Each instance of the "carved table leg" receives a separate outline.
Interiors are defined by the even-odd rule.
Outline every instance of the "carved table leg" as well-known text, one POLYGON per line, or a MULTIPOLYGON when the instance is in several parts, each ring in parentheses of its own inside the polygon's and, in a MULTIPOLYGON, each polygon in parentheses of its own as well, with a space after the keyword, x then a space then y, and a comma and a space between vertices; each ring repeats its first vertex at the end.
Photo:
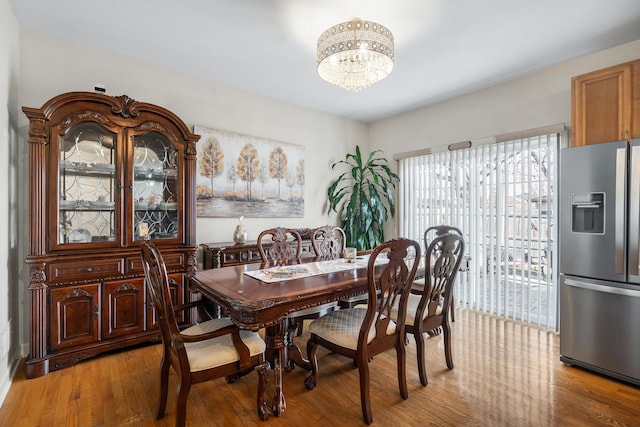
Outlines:
POLYGON ((259 383, 258 387, 257 400, 258 414, 261 420, 265 421, 268 420, 273 413, 270 402, 269 404, 264 398, 264 393, 267 385, 269 381, 270 369, 269 363, 265 361, 259 365, 255 368, 258 373, 259 377, 259 383))
POLYGON ((293 370, 294 366, 297 365, 306 370, 309 371, 311 370, 311 365, 310 361, 303 356, 301 351, 299 347, 294 343, 293 338, 294 334, 292 333, 296 329, 292 329, 292 324, 287 327, 288 332, 285 337, 286 339, 285 343, 286 345, 286 353, 285 357, 286 359, 285 370, 289 371, 293 370))
POLYGON ((267 327, 265 335, 266 341, 266 355, 273 369, 274 375, 274 392, 273 399, 271 403, 271 410, 274 415, 279 416, 283 414, 286 408, 286 403, 283 391, 283 368, 286 363, 285 340, 287 329, 285 319, 279 323, 275 325, 267 327))
POLYGON ((283 370, 287 369, 295 364, 307 370, 311 370, 311 363, 303 357, 299 347, 292 342, 289 338, 287 320, 285 319, 277 324, 267 327, 265 332, 266 350, 266 359, 270 362, 274 376, 274 390, 273 399, 270 404, 264 403, 259 410, 261 418, 264 420, 269 418, 269 414, 265 414, 268 408, 272 414, 278 416, 283 414, 286 408, 286 402, 283 390, 283 370))
MULTIPOLYGON (((296 331, 299 326, 298 322, 294 322, 289 319, 287 322, 287 331, 285 339, 286 351, 286 363, 284 367, 286 372, 292 371, 295 367, 297 365, 306 370, 311 371, 311 363, 303 356, 299 347, 295 344, 293 339, 296 331)), ((300 322, 304 321, 301 318, 300 322)))

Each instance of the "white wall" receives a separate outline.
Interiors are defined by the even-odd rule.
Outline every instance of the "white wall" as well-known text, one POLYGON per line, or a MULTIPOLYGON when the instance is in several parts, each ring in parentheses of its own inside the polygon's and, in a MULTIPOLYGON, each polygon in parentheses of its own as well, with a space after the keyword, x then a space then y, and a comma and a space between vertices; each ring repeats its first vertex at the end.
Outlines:
POLYGON ((577 75, 640 58, 640 40, 556 65, 534 74, 430 106, 404 113, 370 124, 370 149, 383 148, 390 159, 395 154, 430 147, 442 146, 457 142, 484 138, 504 133, 561 123, 565 123, 570 127, 571 99, 571 78, 577 75))
MULTIPOLYGON (((562 123, 571 126, 571 77, 640 58, 640 40, 562 63, 534 74, 430 106, 415 110, 372 123, 369 130, 370 149, 383 149, 392 164, 393 155, 429 147, 442 147, 455 142, 480 140, 504 133, 562 123)), ((385 237, 396 236, 396 224, 390 223, 385 226, 385 237)))
MULTIPOLYGON (((20 29, 20 70, 19 101, 14 103, 16 75, 0 76, 0 99, 16 111, 18 106, 39 107, 50 98, 66 91, 91 90, 97 82, 104 84, 111 95, 125 94, 135 99, 160 105, 173 111, 190 126, 200 125, 302 145, 306 151, 305 219, 249 219, 245 221, 250 239, 255 237, 262 228, 283 224, 302 227, 336 222, 336 218, 325 216, 325 190, 332 177, 328 164, 343 157, 357 145, 373 149, 381 148, 390 159, 396 153, 494 135, 505 132, 570 121, 570 76, 579 74, 640 57, 640 41, 635 42, 555 66, 533 75, 367 125, 273 100, 138 61, 58 40, 50 39, 28 30, 20 29)), ((0 47, 1 73, 16 69, 16 25, 7 0, 0 0, 0 28, 4 37, 0 47)), ((197 243, 230 240, 237 221, 233 219, 199 218, 197 222, 197 243)), ((19 169, 22 199, 18 217, 25 218, 28 214, 26 147, 27 121, 19 112, 19 169)), ((23 268, 25 248, 8 262, 21 272, 18 298, 27 298, 28 273, 23 268)), ((21 306, 20 327, 12 321, 11 332, 20 331, 20 343, 28 343, 28 300, 21 306)), ((0 333, 6 324, 5 305, 6 284, 0 283, 0 333)), ((28 245, 28 223, 24 222, 19 230, 18 245, 24 248, 28 245)), ((6 248, 0 248, 0 282, 5 282, 6 248)), ((0 135, 0 162, 5 162, 7 133, 0 135)), ((12 200, 7 184, 0 180, 0 200, 12 200)), ((0 128, 11 128, 7 118, 0 111, 0 128)), ((5 170, 5 163, 0 163, 0 170, 5 170)), ((8 215, 8 211, 0 211, 0 215, 8 215)), ((387 238, 395 234, 387 230, 387 238)), ((0 356, 6 358, 6 349, 0 356)), ((12 238, 9 247, 13 250, 12 238)))
MULTIPOLYGON (((219 84, 124 57, 60 40, 48 38, 29 30, 20 29, 20 106, 40 107, 49 99, 61 93, 82 90, 92 91, 96 83, 104 84, 109 95, 127 95, 137 100, 160 105, 176 113, 191 128, 198 125, 305 146, 305 218, 276 218, 244 219, 249 239, 255 239, 261 230, 275 226, 310 227, 337 222, 335 215, 327 216, 325 204, 327 188, 334 174, 330 173, 330 163, 341 159, 357 145, 366 146, 366 127, 364 123, 340 118, 238 90, 219 84)), ((238 220, 234 218, 197 218, 197 244, 231 240, 238 220)), ((21 113, 20 120, 21 155, 26 157, 27 119, 21 113)), ((28 274, 23 274, 22 290, 28 285, 28 274)), ((29 341, 26 328, 21 337, 24 343, 29 341)), ((24 184, 28 179, 28 173, 23 169, 24 184)), ((28 189, 25 183, 22 189, 26 196, 28 189)), ((28 323, 28 309, 23 321, 28 323)))
POLYGON ((18 284, 18 276, 23 264, 18 260, 20 253, 18 248, 17 225, 18 216, 16 212, 17 196, 17 162, 18 90, 18 26, 8 0, 0 0, 0 172, 0 224, 2 228, 0 235, 8 237, 0 240, 0 404, 4 399, 10 385, 12 374, 18 365, 20 357, 19 321, 20 317, 20 294, 18 284))
MULTIPOLYGON (((357 144, 366 144, 366 124, 299 107, 242 91, 181 73, 165 69, 146 63, 60 40, 51 39, 23 29, 21 33, 21 104, 37 108, 50 98, 66 91, 87 90, 92 91, 96 83, 104 84, 109 95, 125 94, 137 100, 157 104, 174 112, 190 126, 197 125, 240 133, 304 146, 306 159, 305 218, 246 219, 245 223, 249 239, 255 239, 262 229, 278 225, 305 227, 337 222, 324 214, 325 193, 331 178, 329 166, 331 162, 340 159, 357 144)), ((237 223, 237 219, 199 218, 197 222, 197 242, 202 243, 232 240, 232 233, 237 223)), ((21 118, 21 125, 26 126, 26 118, 21 118)), ((26 128, 20 133, 26 137, 26 128)))

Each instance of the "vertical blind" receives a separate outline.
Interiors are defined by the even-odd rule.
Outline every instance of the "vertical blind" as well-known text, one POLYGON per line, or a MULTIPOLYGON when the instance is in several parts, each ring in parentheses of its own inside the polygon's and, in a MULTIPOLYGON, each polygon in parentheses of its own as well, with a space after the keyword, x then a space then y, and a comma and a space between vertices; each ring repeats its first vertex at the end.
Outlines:
POLYGON ((550 328, 556 328, 557 300, 556 248, 557 180, 557 159, 560 141, 565 136, 564 131, 548 133, 451 151, 402 158, 399 162, 400 187, 399 202, 399 217, 400 235, 422 242, 424 230, 431 225, 452 225, 460 228, 465 236, 468 268, 458 273, 454 293, 457 305, 550 328))

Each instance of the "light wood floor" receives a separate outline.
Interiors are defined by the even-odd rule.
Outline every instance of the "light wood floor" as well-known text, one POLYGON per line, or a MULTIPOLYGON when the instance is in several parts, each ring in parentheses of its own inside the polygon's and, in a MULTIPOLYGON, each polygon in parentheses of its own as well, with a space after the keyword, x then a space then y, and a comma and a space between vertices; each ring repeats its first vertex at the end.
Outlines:
MULTIPOLYGON (((453 348, 455 369, 449 371, 445 366, 442 336, 427 339, 429 386, 420 386, 415 365, 415 345, 411 339, 407 352, 409 400, 403 401, 398 394, 394 351, 378 356, 370 363, 374 425, 382 426, 637 426, 640 422, 640 389, 577 368, 565 366, 559 361, 558 338, 556 334, 467 310, 457 309, 457 320, 453 325, 453 348)), ((175 374, 172 378, 167 415, 159 422, 154 419, 157 396, 160 346, 152 345, 102 356, 36 379, 26 380, 20 370, 0 411, 0 426, 173 426, 175 421, 175 374)), ((308 392, 302 383, 307 373, 299 368, 285 375, 286 413, 281 417, 262 422, 257 418, 255 398, 257 375, 253 372, 232 385, 220 380, 194 386, 189 396, 187 422, 191 426, 307 426, 363 425, 360 408, 358 373, 350 361, 321 349, 319 353, 320 370, 317 389, 308 392)), ((298 342, 306 343, 306 334, 298 342)))

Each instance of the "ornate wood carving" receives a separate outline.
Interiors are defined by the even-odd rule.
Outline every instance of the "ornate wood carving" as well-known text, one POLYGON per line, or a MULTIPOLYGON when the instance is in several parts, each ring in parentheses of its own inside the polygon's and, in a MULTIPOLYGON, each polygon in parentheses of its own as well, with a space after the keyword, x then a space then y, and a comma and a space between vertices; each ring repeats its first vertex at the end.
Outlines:
POLYGON ((48 130, 45 125, 45 121, 42 117, 42 119, 31 119, 29 127, 29 142, 32 143, 46 144, 48 140, 48 130))
POLYGON ((80 111, 71 113, 67 118, 63 120, 59 127, 58 135, 64 135, 71 126, 83 121, 90 120, 97 122, 107 127, 115 127, 116 125, 110 120, 101 113, 96 111, 83 110, 85 111, 80 111))
POLYGON ((196 274, 197 270, 197 257, 195 253, 190 253, 188 257, 186 274, 189 278, 190 277, 196 274))
POLYGON ((66 294, 59 300, 62 301, 69 299, 83 297, 91 297, 91 294, 84 290, 79 288, 74 288, 73 290, 66 294))
POLYGON ((45 263, 39 263, 39 264, 31 266, 30 271, 30 284, 29 289, 40 289, 45 287, 46 278, 45 267, 45 263))
MULTIPOLYGON (((195 256, 195 143, 200 137, 191 133, 185 123, 172 112, 156 105, 138 102, 125 95, 115 97, 91 92, 68 92, 50 99, 40 108, 23 107, 23 111, 29 120, 30 214, 29 254, 26 259, 30 276, 30 350, 25 366, 28 378, 47 374, 51 370, 60 369, 97 354, 131 345, 159 340, 158 328, 146 318, 144 303, 146 290, 142 284, 143 272, 134 221, 119 213, 131 211, 132 198, 127 190, 134 181, 134 139, 126 136, 136 133, 143 136, 147 131, 159 134, 180 153, 192 151, 194 155, 180 156, 175 186, 184 192, 176 211, 178 235, 172 238, 158 238, 156 244, 171 260, 167 270, 177 278, 176 295, 184 302, 184 276, 195 274, 197 263, 195 256), (67 170, 58 165, 60 148, 77 126, 92 126, 104 128, 104 134, 112 134, 115 170, 109 177, 111 186, 123 189, 112 193, 114 220, 112 226, 118 231, 108 240, 95 239, 89 242, 63 243, 60 238, 59 222, 60 176, 67 170), (114 332, 108 314, 110 297, 118 297, 118 310, 125 315, 122 328, 114 332), (123 261, 113 268, 105 268, 105 252, 123 261), (81 313, 56 309, 60 304, 73 304, 81 313), (132 309, 142 311, 142 315, 128 317, 132 309), (60 329, 60 325, 70 328, 70 336, 60 329), (141 304, 132 306, 132 298, 141 304), (76 330, 84 335, 78 338, 76 330)), ((91 180, 97 174, 73 172, 85 180, 91 180)), ((179 321, 190 322, 186 317, 179 321)))
MULTIPOLYGON (((248 241, 243 244, 235 244, 232 242, 209 243, 200 245, 203 251, 203 269, 219 268, 225 266, 258 262, 261 260, 258 248, 256 241, 248 241)), ((301 246, 301 258, 311 257, 315 256, 312 243, 310 239, 310 229, 305 228, 295 230, 300 234, 302 239, 301 246)), ((294 250, 297 243, 293 241, 294 250)), ((263 243, 267 247, 270 243, 263 243)))
POLYGON ((190 159, 189 160, 193 159, 195 160, 197 156, 197 152, 196 143, 194 142, 189 142, 187 146, 185 152, 186 159, 190 159))
POLYGON ((54 365, 54 370, 62 369, 67 367, 72 366, 81 361, 95 356, 98 354, 96 351, 84 351, 76 353, 69 357, 62 358, 56 361, 54 365))
POLYGON ((140 289, 130 283, 123 283, 114 290, 114 293, 124 292, 129 291, 133 291, 138 292, 140 289))
POLYGON ((116 96, 115 98, 118 102, 112 106, 112 112, 120 115, 125 118, 137 117, 139 114, 138 106, 136 101, 126 95, 116 96))
POLYGON ((157 131, 168 137, 171 141, 173 143, 176 145, 178 144, 178 139, 176 135, 170 130, 164 126, 156 122, 152 121, 146 121, 135 127, 135 131, 157 131))

